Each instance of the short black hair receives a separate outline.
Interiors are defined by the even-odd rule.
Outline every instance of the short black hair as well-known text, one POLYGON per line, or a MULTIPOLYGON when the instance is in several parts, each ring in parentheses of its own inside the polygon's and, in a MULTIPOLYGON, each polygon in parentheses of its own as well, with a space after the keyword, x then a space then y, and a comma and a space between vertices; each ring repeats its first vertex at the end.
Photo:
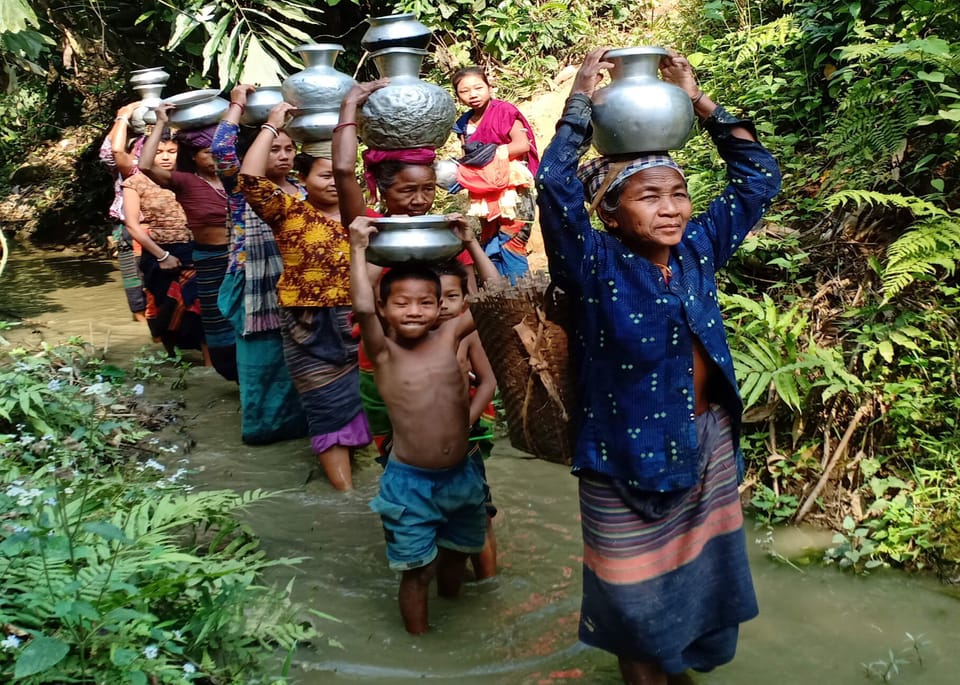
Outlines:
POLYGON ((392 285, 400 280, 418 280, 430 283, 434 285, 438 302, 441 297, 441 284, 439 275, 428 264, 417 262, 412 262, 391 268, 381 277, 379 285, 380 302, 385 303, 391 293, 392 285))
POLYGON ((462 294, 466 295, 468 291, 468 273, 463 264, 455 259, 452 259, 435 265, 433 267, 438 276, 453 276, 458 278, 460 282, 462 294))
POLYGON ((294 156, 293 166, 294 170, 304 179, 310 175, 313 165, 318 158, 311 155, 305 152, 299 152, 294 156))

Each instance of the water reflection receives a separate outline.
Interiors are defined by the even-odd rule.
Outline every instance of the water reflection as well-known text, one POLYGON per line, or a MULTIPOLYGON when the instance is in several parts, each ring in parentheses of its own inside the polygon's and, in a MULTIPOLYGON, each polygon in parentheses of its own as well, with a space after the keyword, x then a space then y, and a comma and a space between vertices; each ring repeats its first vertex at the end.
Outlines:
POLYGON ((69 289, 78 294, 83 291, 77 289, 101 285, 110 281, 114 266, 104 260, 75 254, 54 254, 39 251, 25 244, 9 241, 10 255, 0 281, 0 316, 11 320, 28 318, 47 313, 64 311, 65 306, 50 295, 59 290, 69 289))

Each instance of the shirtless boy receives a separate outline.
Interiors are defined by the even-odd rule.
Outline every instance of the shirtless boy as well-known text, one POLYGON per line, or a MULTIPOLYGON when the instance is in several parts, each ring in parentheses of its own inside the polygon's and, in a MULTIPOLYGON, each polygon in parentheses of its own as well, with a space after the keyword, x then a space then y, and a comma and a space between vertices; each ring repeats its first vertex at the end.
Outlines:
MULTIPOLYGON (((440 313, 440 280, 428 266, 402 266, 391 269, 381 280, 377 299, 367 271, 366 248, 375 230, 374 220, 360 216, 350 224, 351 256, 351 299, 366 353, 373 365, 376 384, 385 404, 393 429, 393 449, 371 508, 381 515, 387 541, 387 556, 391 568, 402 572, 399 594, 400 611, 407 631, 418 635, 428 630, 427 596, 431 580, 436 575, 440 597, 456 597, 462 585, 467 557, 483 550, 486 522, 484 482, 474 460, 469 458, 470 404, 467 382, 458 359, 459 344, 475 327, 469 312, 436 326, 440 313)), ((470 229, 461 221, 460 231, 463 235, 470 229)))

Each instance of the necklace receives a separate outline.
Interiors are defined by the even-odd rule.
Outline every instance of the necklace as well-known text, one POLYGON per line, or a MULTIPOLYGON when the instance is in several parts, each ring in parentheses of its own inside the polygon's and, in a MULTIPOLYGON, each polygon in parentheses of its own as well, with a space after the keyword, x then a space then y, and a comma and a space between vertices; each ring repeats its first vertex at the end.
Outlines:
POLYGON ((672 277, 672 270, 670 266, 663 264, 654 262, 654 264, 661 272, 664 278, 665 282, 669 283, 672 277))
POLYGON ((225 198, 227 197, 225 188, 221 185, 216 185, 210 181, 206 178, 195 172, 194 175, 202 180, 210 186, 219 195, 225 198))

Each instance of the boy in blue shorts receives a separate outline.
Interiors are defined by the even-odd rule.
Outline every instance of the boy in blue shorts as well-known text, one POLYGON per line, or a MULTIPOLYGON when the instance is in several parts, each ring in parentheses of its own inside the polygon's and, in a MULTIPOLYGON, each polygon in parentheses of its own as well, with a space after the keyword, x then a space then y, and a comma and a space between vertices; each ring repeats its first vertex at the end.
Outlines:
MULTIPOLYGON (((486 525, 484 481, 474 459, 469 458, 470 398, 458 356, 459 343, 476 328, 468 312, 437 325, 440 315, 441 289, 439 276, 427 265, 395 266, 380 279, 378 299, 374 294, 367 268, 366 251, 370 237, 376 230, 373 219, 358 216, 351 224, 351 300, 365 350, 372 364, 377 387, 386 406, 393 429, 393 447, 380 484, 380 491, 370 507, 381 515, 387 542, 387 556, 391 568, 402 572, 399 593, 400 611, 407 631, 416 635, 428 631, 428 589, 435 576, 440 597, 454 597, 460 592, 468 556, 483 550, 486 525)), ((466 221, 459 218, 455 225, 469 250, 476 245, 466 221)))

